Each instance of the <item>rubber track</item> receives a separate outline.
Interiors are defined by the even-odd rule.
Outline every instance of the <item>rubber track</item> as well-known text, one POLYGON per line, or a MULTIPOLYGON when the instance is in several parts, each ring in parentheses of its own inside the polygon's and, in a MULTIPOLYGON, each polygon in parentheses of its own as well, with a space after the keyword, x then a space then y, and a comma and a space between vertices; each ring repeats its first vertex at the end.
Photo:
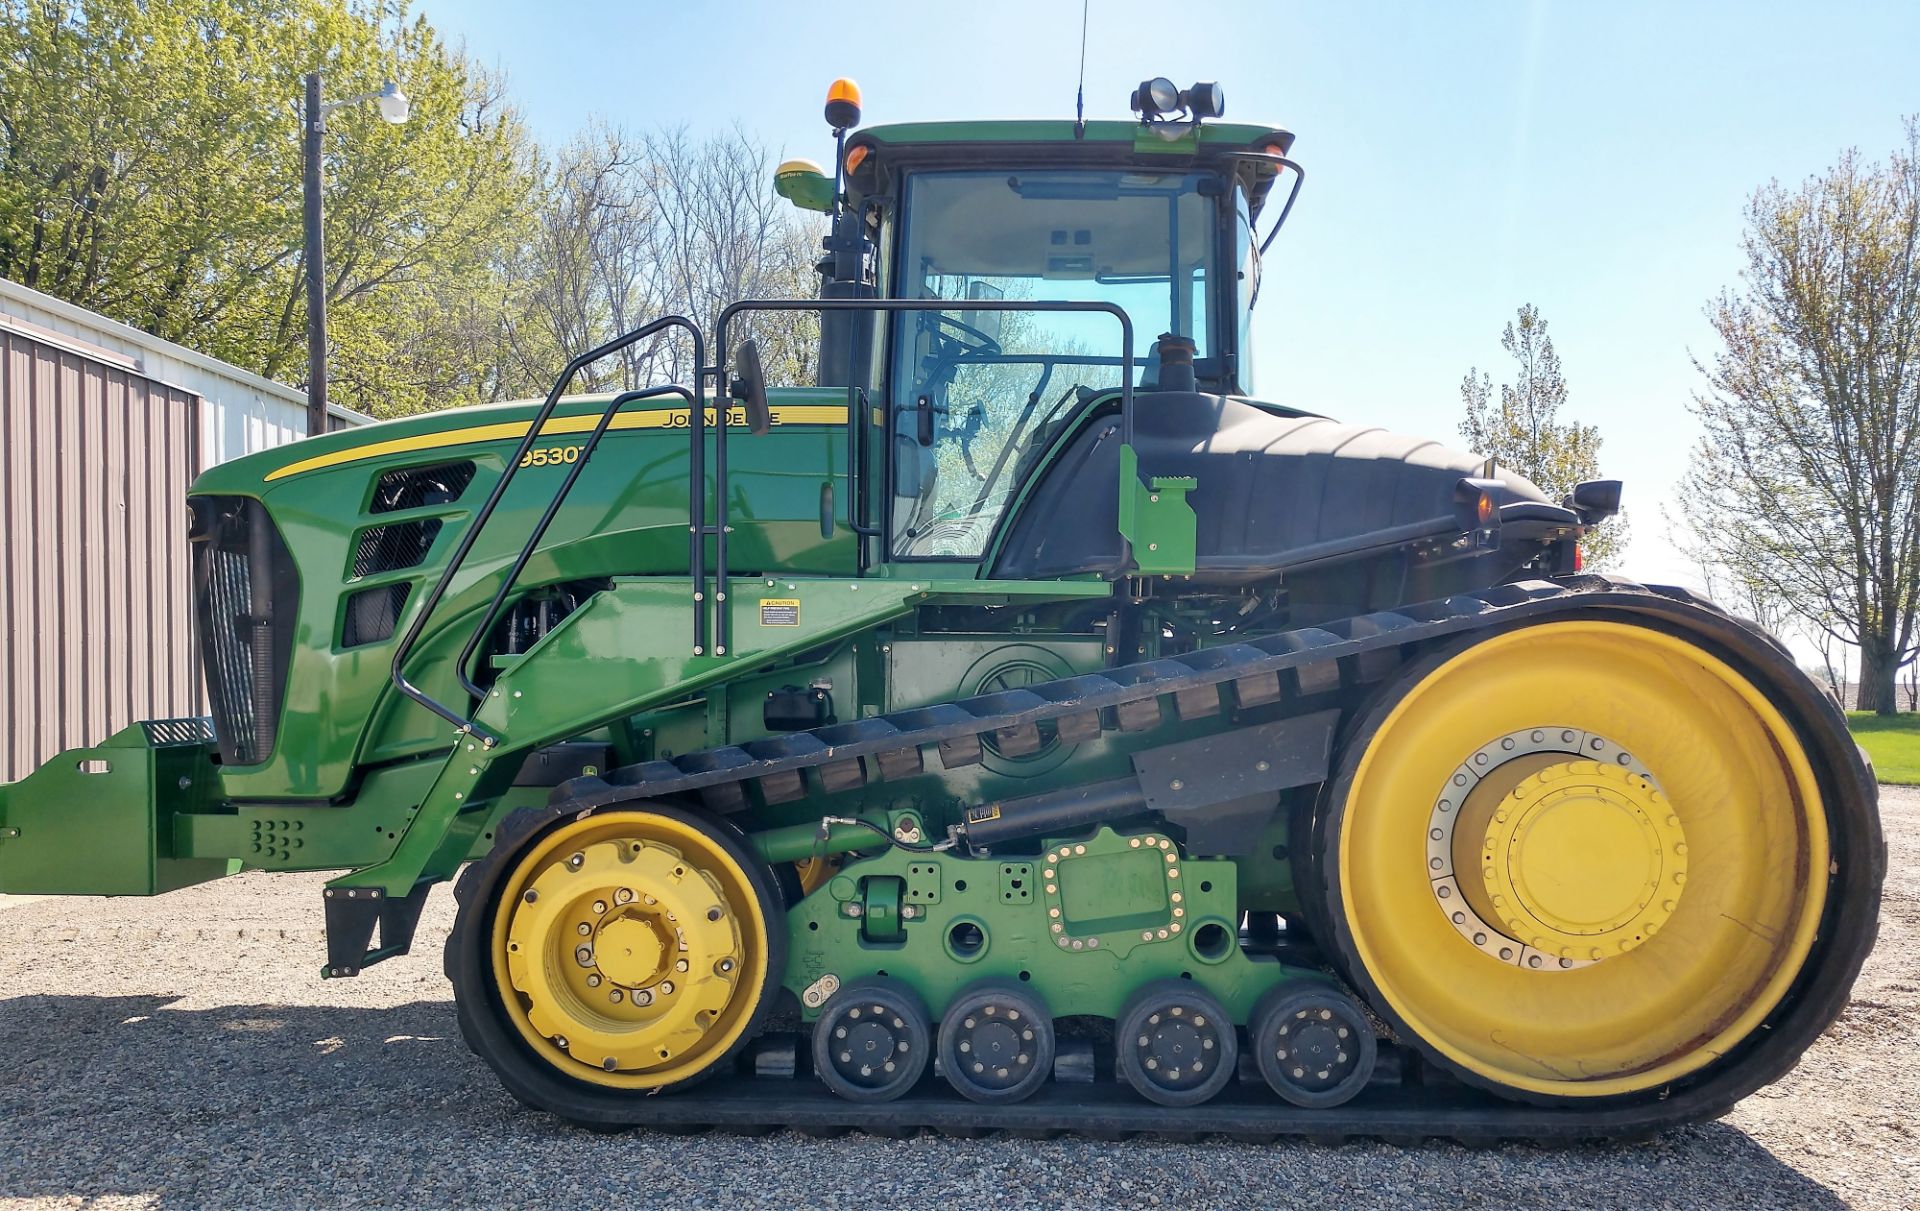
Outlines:
MULTIPOLYGON (((1163 721, 1166 697, 1181 718, 1218 714, 1224 686, 1229 706, 1250 707, 1386 679, 1416 646, 1558 616, 1639 614, 1648 624, 1678 628, 1725 651, 1793 700, 1824 778, 1827 800, 1851 811, 1866 852, 1835 853, 1848 867, 1805 973, 1750 1047, 1700 1080, 1649 1097, 1529 1106, 1471 1087, 1402 1050, 1381 1068, 1409 1073, 1407 1081, 1379 1079, 1345 1106, 1314 1111, 1288 1106, 1245 1079, 1208 1104, 1175 1111, 1142 1100, 1121 1084, 1051 1082, 1024 1103, 986 1107, 964 1100, 931 1075, 899 1101, 863 1105, 839 1099, 804 1071, 804 1036, 772 1034, 751 1045, 730 1071, 668 1096, 610 1099, 585 1092, 577 1102, 539 1107, 586 1125, 757 1132, 789 1127, 807 1132, 1079 1134, 1096 1137, 1221 1134, 1254 1140, 1296 1135, 1326 1142, 1364 1136, 1406 1142, 1438 1137, 1476 1146, 1507 1140, 1631 1139, 1723 1114, 1740 1098, 1785 1074, 1840 1010, 1874 937, 1885 858, 1872 776, 1849 740, 1838 708, 1798 671, 1789 652, 1766 632, 1684 589, 1583 575, 1513 583, 1450 598, 989 695, 619 768, 561 784, 543 809, 524 809, 503 820, 493 854, 512 853, 519 839, 565 816, 616 803, 698 796, 708 810, 724 814, 746 806, 749 780, 768 803, 857 788, 868 779, 921 774, 931 750, 949 767, 976 762, 983 739, 1015 740, 1030 728, 1145 730, 1163 721)), ((455 886, 464 911, 448 943, 449 968, 465 932, 466 904, 488 859, 471 864, 455 886)))
POLYGON ((631 765, 570 780, 555 788, 550 801, 584 809, 634 799, 700 796, 707 810, 725 813, 747 807, 743 784, 757 782, 764 801, 774 804, 858 787, 871 777, 915 776, 926 768, 923 750, 938 747, 944 767, 977 762, 983 738, 1003 739, 1042 722, 1098 728, 1093 712, 1115 709, 1122 732, 1155 725, 1162 716, 1146 710, 1136 726, 1128 711, 1172 694, 1181 718, 1218 713, 1219 701, 1204 692, 1230 683, 1238 706, 1252 707, 1299 695, 1377 681, 1395 670, 1406 647, 1566 609, 1577 599, 1605 605, 1679 603, 1744 627, 1791 660, 1775 640, 1684 589, 1636 584, 1599 575, 1515 583, 1396 610, 1359 615, 1327 624, 962 700, 631 765))

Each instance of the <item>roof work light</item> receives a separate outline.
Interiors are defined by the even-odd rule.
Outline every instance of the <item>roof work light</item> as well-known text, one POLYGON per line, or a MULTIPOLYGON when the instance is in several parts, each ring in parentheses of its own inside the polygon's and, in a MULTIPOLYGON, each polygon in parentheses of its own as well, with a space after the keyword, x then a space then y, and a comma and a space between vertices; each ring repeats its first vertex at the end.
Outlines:
POLYGON ((1131 95, 1130 106, 1146 124, 1186 117, 1196 124, 1204 119, 1221 117, 1225 111, 1224 91, 1217 82, 1199 82, 1184 90, 1178 88, 1167 77, 1157 77, 1140 83, 1131 95))
POLYGON ((1129 106, 1140 115, 1143 121, 1153 121, 1173 114, 1181 108, 1180 93, 1171 80, 1164 77, 1157 77, 1141 83, 1133 92, 1129 106))

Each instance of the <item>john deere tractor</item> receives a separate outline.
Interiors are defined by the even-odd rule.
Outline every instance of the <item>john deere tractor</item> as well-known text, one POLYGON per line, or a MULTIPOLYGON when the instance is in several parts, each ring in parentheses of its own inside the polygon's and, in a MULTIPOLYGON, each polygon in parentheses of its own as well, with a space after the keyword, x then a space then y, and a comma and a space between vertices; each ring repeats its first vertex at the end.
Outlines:
POLYGON ((420 416, 321 437, 213 467, 191 489, 194 589, 211 718, 142 722, 0 789, 0 892, 151 895, 240 871, 342 871, 324 887, 325 977, 353 977, 409 947, 425 897, 449 879, 460 905, 444 958, 464 1038, 518 1100, 580 1123, 691 1126, 1568 1138, 1640 1133, 1716 1114, 1788 1069, 1838 1013, 1874 935, 1884 861, 1873 778, 1835 707, 1772 637, 1685 592, 1581 573, 1580 540, 1618 509, 1619 482, 1585 482, 1559 501, 1492 460, 1251 396, 1249 331, 1266 251, 1301 187, 1288 131, 1222 122, 1219 86, 1143 82, 1130 120, 925 123, 862 128, 850 81, 830 92, 834 169, 782 164, 777 192, 825 218, 818 298, 737 301, 709 322, 666 315, 572 361, 542 401, 420 416), (622 349, 675 342, 690 379, 607 395, 568 394, 583 368, 622 349))

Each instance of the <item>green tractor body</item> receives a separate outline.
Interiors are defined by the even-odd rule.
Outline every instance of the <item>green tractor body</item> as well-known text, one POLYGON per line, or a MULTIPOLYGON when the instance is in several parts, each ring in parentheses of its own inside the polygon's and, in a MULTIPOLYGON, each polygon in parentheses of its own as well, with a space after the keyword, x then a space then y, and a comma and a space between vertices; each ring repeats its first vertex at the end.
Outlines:
POLYGON ((426 891, 468 868, 448 960, 468 1038, 523 1100, 589 1122, 745 1122, 767 1071, 820 1073, 819 1121, 856 1124, 894 1097, 929 1124, 1083 1125, 1074 1072, 1117 1074, 1159 1104, 1306 1130, 1316 1106, 1405 1107, 1383 1088, 1364 1002, 1393 1026, 1402 1084, 1450 1080, 1483 1134, 1507 1133, 1515 1099, 1553 1106, 1561 1134, 1600 1134, 1713 1113, 1783 1068, 1830 1017, 1869 939, 1882 859, 1868 774, 1836 714, 1769 639, 1681 593, 1578 575, 1578 538, 1618 507, 1617 483, 1586 484, 1562 502, 1482 458, 1254 398, 1246 332, 1292 137, 1283 130, 1154 117, 1137 123, 952 123, 857 131, 833 179, 783 166, 781 193, 833 215, 819 300, 740 302, 710 330, 674 316, 627 336, 694 344, 693 382, 616 394, 568 395, 572 365, 547 400, 435 413, 316 438, 213 467, 192 488, 194 593, 212 719, 144 722, 0 789, 0 892, 147 896, 242 870, 327 871, 328 976, 350 976, 407 948, 426 891), (1423 1001, 1424 963, 1393 966, 1396 899, 1366 900, 1404 858, 1407 909, 1439 959, 1543 1016, 1580 980, 1604 1003, 1664 927, 1762 1009, 1717 1056, 1677 1039, 1628 1041, 1664 994, 1641 978, 1620 990, 1621 1020, 1568 1025, 1567 1054, 1594 1054, 1591 1080, 1552 1060, 1499 1060, 1500 1023, 1423 1001), (1699 763, 1734 772, 1776 752, 1779 769, 1711 791, 1613 707, 1642 688, 1745 705, 1744 749, 1699 763), (1751 953, 1691 919, 1689 900, 1737 898, 1778 941, 1751 953), (1736 867, 1773 845, 1798 856, 1779 898, 1745 892, 1745 873, 1712 873, 1716 836, 1736 867), (1078 1015, 1118 1024, 1091 1067, 1050 1021, 1078 1015), (1213 1103, 1240 1049, 1272 1088, 1213 1103), (1462 675, 1479 680, 1488 708, 1432 710, 1462 675), (1598 653, 1628 689, 1552 675, 1598 653), (1366 849, 1406 817, 1406 834, 1370 867, 1366 849), (1427 781, 1391 764, 1416 747, 1427 781), (642 1095, 719 1077, 677 1100, 642 1095), (1534 662, 1498 654, 1524 634, 1534 662), (932 1054, 959 1100, 924 1074, 932 1054))

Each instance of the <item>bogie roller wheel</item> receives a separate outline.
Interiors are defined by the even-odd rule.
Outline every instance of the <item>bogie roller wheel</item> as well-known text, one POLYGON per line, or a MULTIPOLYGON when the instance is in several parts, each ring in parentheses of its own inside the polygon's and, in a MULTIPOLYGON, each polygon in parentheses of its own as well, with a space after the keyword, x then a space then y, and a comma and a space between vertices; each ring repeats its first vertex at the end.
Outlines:
POLYGON ((1262 1076, 1283 1100, 1308 1109, 1330 1108, 1344 1103, 1363 1090, 1372 1074, 1378 1049, 1374 1033, 1361 1007, 1349 997, 1331 988, 1298 989, 1283 985, 1270 991, 1256 1008, 1250 1025, 1249 1044, 1262 1076))
POLYGON ((983 1104, 1006 1104, 1024 1100, 1045 1084, 1051 1074, 1055 1055, 1055 1032, 1050 1014, 1036 998, 1019 988, 989 980, 964 991, 946 1011, 939 1030, 939 1056, 946 1079, 965 1098, 983 1104))
POLYGON ((469 1043, 524 1103, 587 1123, 618 1123, 628 1097, 683 1087, 723 1069, 764 1024, 784 968, 786 935, 780 894, 772 873, 730 825, 678 809, 650 804, 568 815, 552 807, 517 842, 506 837, 462 885, 462 908, 447 953, 458 1018, 469 1043))
POLYGON ((1492 632, 1415 664, 1357 720, 1313 828, 1313 879, 1320 934, 1342 970, 1403 1039, 1467 1082, 1537 1104, 1664 1098, 1677 1084, 1732 1070, 1743 1091, 1779 1074, 1837 1010, 1872 927, 1820 928, 1830 897, 1857 922, 1859 901, 1838 899, 1844 873, 1871 878, 1871 790, 1862 791, 1842 721, 1776 649, 1712 616, 1700 628, 1737 646, 1721 647, 1680 630, 1586 616, 1492 632), (1735 1053, 1766 1048, 1763 1061, 1736 1069, 1735 1053))
POLYGON ((901 1097, 921 1079, 934 1051, 930 1019, 919 997, 901 982, 883 977, 849 982, 827 1001, 815 1026, 811 1045, 815 1071, 827 1086, 842 1097, 855 1102, 885 1102, 901 1097))
POLYGON ((1235 1077, 1238 1057, 1237 1031, 1218 1000, 1190 981, 1168 980, 1151 983, 1133 994, 1115 1026, 1118 1069, 1135 1090, 1151 1101, 1171 1107, 1195 1106, 1212 1098, 1235 1077))

